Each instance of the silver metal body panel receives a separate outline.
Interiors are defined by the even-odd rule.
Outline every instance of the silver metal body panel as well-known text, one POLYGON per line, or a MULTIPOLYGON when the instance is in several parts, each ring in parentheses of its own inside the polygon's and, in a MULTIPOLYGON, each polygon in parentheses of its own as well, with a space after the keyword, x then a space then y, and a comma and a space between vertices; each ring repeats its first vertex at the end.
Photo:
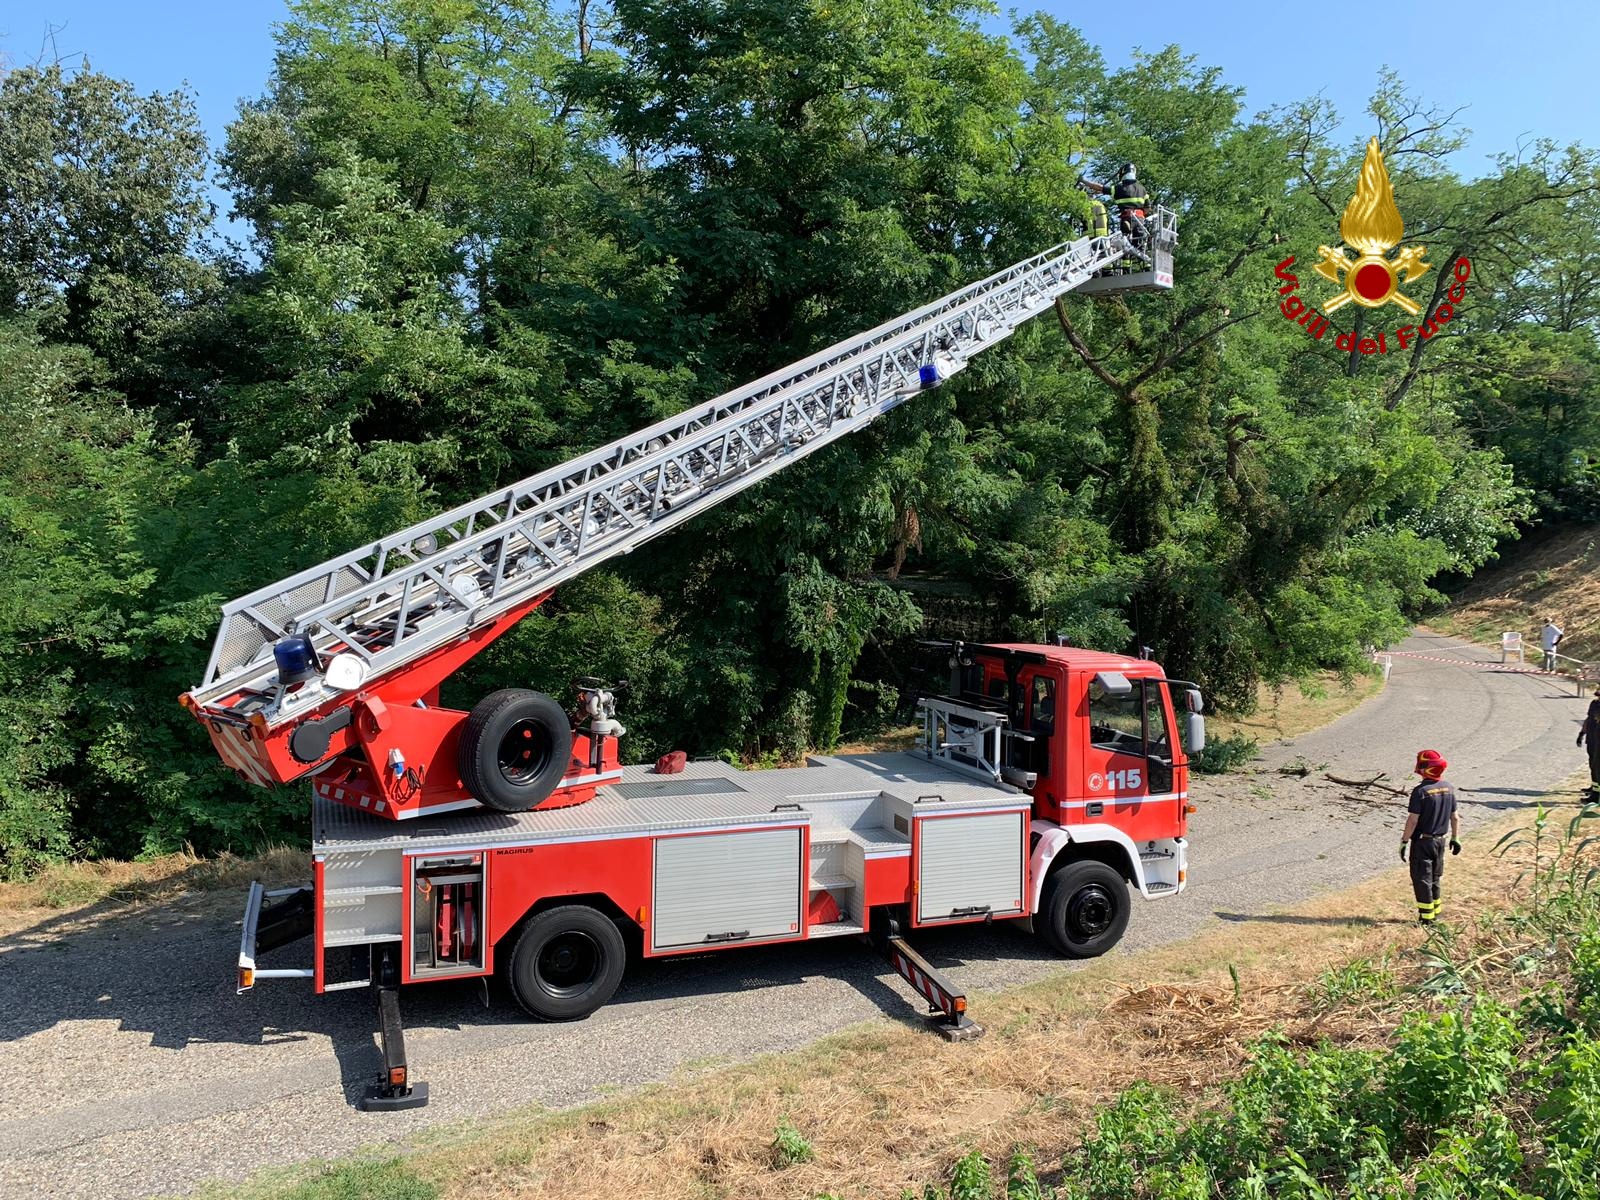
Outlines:
MULTIPOLYGON (((592 801, 566 808, 509 815, 482 810, 404 824, 383 820, 328 800, 313 802, 313 854, 326 859, 330 872, 337 858, 360 858, 365 868, 350 873, 364 883, 379 883, 381 852, 415 852, 421 849, 474 849, 797 824, 809 825, 813 841, 834 839, 859 844, 865 854, 910 854, 909 828, 898 830, 895 821, 922 814, 1027 806, 1028 796, 1005 785, 989 784, 909 753, 812 759, 809 767, 744 772, 721 762, 691 762, 682 773, 663 777, 644 765, 625 767, 620 785, 629 785, 621 796, 616 785, 603 786, 592 801), (722 779, 737 785, 737 790, 706 792, 697 788, 696 780, 722 779)), ((382 882, 398 882, 398 865, 394 874, 382 882)))
POLYGON ((381 941, 398 941, 402 935, 402 857, 399 849, 385 846, 364 846, 343 854, 329 857, 325 862, 320 899, 323 915, 323 945, 328 946, 358 945, 381 941))
MULTIPOLYGON (((1129 254, 1149 261, 1118 233, 1063 243, 731 392, 551 469, 226 603, 204 679, 191 697, 236 721, 259 711, 275 726, 333 696, 317 678, 290 692, 280 686, 272 644, 287 633, 308 636, 324 654, 339 650, 358 655, 365 680, 385 676, 615 555, 623 554, 833 441, 864 427, 921 391, 920 371, 931 366, 941 381, 964 368, 968 360, 1129 254)), ((1158 209, 1151 226, 1154 252, 1170 254, 1176 239, 1175 217, 1158 209)))
POLYGON ((981 813, 938 819, 924 819, 919 822, 919 856, 918 921, 923 922, 970 918, 981 910, 996 916, 1017 914, 1024 911, 1024 856, 1029 814, 1020 812, 981 813))
POLYGON ((658 838, 654 846, 653 908, 651 928, 652 950, 665 950, 800 936, 802 828, 746 830, 658 838))

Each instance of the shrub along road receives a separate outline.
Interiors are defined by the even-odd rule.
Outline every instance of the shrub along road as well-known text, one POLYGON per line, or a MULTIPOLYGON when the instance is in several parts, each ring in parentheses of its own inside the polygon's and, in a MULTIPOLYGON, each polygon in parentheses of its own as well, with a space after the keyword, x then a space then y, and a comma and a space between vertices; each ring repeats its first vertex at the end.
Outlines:
MULTIPOLYGON (((261 1167, 323 1158, 377 1143, 406 1143, 428 1128, 527 1104, 570 1105, 622 1087, 668 1078, 676 1069, 793 1047, 860 1020, 914 1014, 913 994, 862 946, 839 942, 636 965, 613 1003, 585 1022, 557 1027, 524 1023, 498 988, 485 1011, 478 985, 438 985, 404 997, 413 1066, 433 1086, 433 1104, 410 1114, 367 1115, 351 1106, 377 1068, 371 1006, 363 994, 312 997, 296 983, 266 983, 245 998, 232 993, 238 897, 203 894, 132 912, 104 904, 68 913, 0 938, 0 1067, 16 1117, 0 1121, 0 1194, 113 1197, 186 1190, 214 1177, 240 1178, 261 1167)), ((1189 891, 1173 900, 1138 905, 1121 953, 1187 937, 1214 920, 1244 921, 1395 865, 1401 804, 1374 791, 1365 802, 1321 779, 1321 766, 1349 778, 1386 773, 1402 786, 1417 748, 1433 746, 1451 761, 1467 828, 1527 805, 1583 764, 1572 740, 1585 703, 1546 679, 1474 670, 1466 663, 1494 661, 1482 649, 1423 631, 1403 645, 1409 651, 1462 662, 1399 658, 1383 693, 1324 728, 1266 748, 1250 771, 1197 783, 1189 891), (1317 768, 1302 777, 1278 771, 1299 762, 1317 768)), ((920 948, 975 994, 1069 969, 1020 931, 1003 927, 921 937, 920 948)), ((1466 856, 1448 862, 1446 917, 1450 874, 1473 869, 1466 856)))

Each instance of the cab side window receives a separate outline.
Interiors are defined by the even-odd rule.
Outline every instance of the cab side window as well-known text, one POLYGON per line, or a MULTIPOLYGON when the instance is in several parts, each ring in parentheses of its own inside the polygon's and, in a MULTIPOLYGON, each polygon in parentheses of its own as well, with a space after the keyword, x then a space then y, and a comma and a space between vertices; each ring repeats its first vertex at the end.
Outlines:
POLYGON ((1054 680, 1041 676, 1037 676, 1032 680, 1029 720, 1029 730, 1042 735, 1048 735, 1054 732, 1056 706, 1056 688, 1054 680))
POLYGON ((1091 682, 1088 689, 1089 707, 1090 741, 1093 746, 1125 754, 1144 755, 1144 710, 1143 688, 1137 687, 1125 694, 1118 695, 1107 692, 1098 682, 1091 682))
POLYGON ((1144 688, 1144 735, 1148 753, 1166 758, 1173 756, 1161 686, 1146 684, 1144 688))

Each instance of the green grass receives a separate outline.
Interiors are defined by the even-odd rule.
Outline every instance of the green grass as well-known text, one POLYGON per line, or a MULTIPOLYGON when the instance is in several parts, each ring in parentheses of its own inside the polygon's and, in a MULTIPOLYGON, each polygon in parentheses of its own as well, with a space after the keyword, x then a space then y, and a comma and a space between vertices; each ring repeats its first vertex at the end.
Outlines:
POLYGON ((400 1159, 357 1161, 323 1168, 321 1172, 280 1195, 282 1200, 421 1200, 436 1200, 440 1192, 435 1186, 421 1179, 400 1159))
POLYGON ((774 1162, 780 1168, 810 1161, 814 1155, 812 1144, 799 1131, 787 1117, 778 1124, 772 1147, 774 1162))

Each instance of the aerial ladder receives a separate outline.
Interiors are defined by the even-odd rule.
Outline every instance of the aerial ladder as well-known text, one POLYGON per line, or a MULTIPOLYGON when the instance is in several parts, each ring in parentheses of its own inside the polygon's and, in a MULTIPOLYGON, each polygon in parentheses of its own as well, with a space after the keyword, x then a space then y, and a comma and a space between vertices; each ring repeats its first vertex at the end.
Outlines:
POLYGON ((674 417, 226 603, 202 682, 180 699, 208 732, 223 762, 249 783, 270 787, 312 776, 316 795, 393 820, 483 806, 509 813, 581 803, 620 774, 614 696, 598 681, 580 681, 576 718, 548 697, 524 691, 491 694, 466 713, 440 705, 440 686, 454 671, 549 598, 558 585, 646 543, 943 382, 1067 292, 1109 294, 1170 289, 1177 233, 1174 213, 1157 208, 1139 245, 1117 232, 1065 242, 674 417))

